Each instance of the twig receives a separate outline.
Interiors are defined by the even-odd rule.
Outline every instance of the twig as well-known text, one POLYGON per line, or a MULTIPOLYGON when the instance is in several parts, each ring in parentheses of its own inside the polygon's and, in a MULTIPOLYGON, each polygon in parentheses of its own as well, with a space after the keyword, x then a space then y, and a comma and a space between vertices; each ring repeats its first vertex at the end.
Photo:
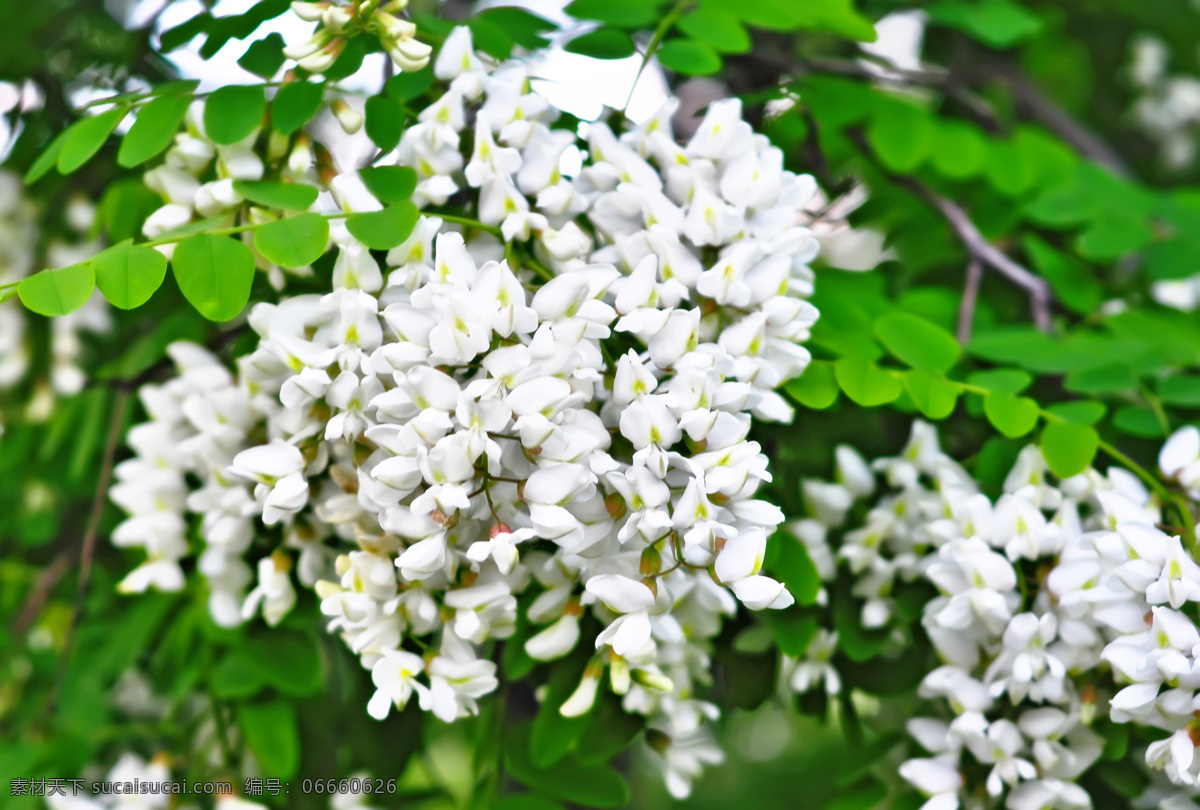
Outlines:
POLYGON ((80 569, 74 602, 66 630, 61 654, 58 662, 55 681, 49 697, 47 715, 55 712, 58 696, 65 677, 67 665, 72 654, 74 641, 89 583, 96 538, 104 509, 118 445, 129 399, 129 390, 117 390, 114 399, 112 416, 103 463, 93 502, 91 514, 80 550, 80 569))
POLYGON ((49 595, 57 584, 70 568, 70 559, 65 551, 57 556, 51 565, 42 571, 23 603, 22 608, 13 626, 13 636, 14 640, 22 638, 36 618, 49 595))
MULTIPOLYGON (((995 270, 1026 291, 1029 295, 1034 322, 1041 331, 1050 332, 1052 325, 1050 315, 1051 296, 1049 287, 1045 280, 1018 264, 985 238, 962 207, 938 194, 913 178, 892 174, 879 165, 880 171, 894 183, 904 186, 933 206, 946 220, 972 258, 995 270)), ((862 152, 878 165, 868 143, 860 131, 852 130, 848 134, 862 152)))
POLYGON ((973 321, 979 289, 982 280, 983 268, 981 262, 973 258, 968 264, 962 299, 960 305, 957 327, 957 338, 960 344, 965 345, 969 342, 972 330, 973 321))
POLYGON ((1070 145, 1097 164, 1123 179, 1132 178, 1132 172, 1114 150, 1082 125, 1031 82, 1017 68, 1001 63, 989 66, 988 75, 1001 77, 1012 89, 1018 101, 1032 117, 1057 134, 1070 145))

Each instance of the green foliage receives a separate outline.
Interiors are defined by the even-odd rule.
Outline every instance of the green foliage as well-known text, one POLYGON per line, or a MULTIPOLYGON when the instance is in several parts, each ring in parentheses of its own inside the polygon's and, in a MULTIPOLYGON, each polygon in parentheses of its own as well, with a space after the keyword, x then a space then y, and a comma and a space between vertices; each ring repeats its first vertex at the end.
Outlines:
POLYGON ((307 210, 318 198, 318 189, 314 186, 301 183, 290 183, 271 181, 235 181, 234 190, 243 197, 253 203, 271 208, 276 208, 296 211, 307 210))
POLYGON ((166 275, 167 259, 163 254, 152 249, 134 245, 130 240, 125 240, 95 256, 90 262, 96 285, 111 305, 126 310, 136 308, 146 303, 162 284, 166 275))
POLYGON ((410 236, 419 216, 419 212, 415 205, 408 201, 401 202, 389 205, 381 211, 355 214, 347 218, 346 225, 354 237, 363 244, 372 249, 384 250, 399 246, 410 236))
POLYGON ((285 135, 289 135, 297 131, 316 114, 321 105, 324 93, 323 85, 302 81, 287 83, 279 89, 271 102, 271 119, 274 130, 285 135))
POLYGON ((329 241, 329 223, 325 217, 314 213, 306 213, 270 222, 254 231, 254 246, 265 259, 286 268, 297 268, 309 265, 324 253, 329 241))
POLYGON ((369 191, 385 205, 402 202, 409 199, 416 187, 418 179, 416 172, 411 168, 403 166, 381 166, 360 169, 359 174, 369 191))
POLYGON ((40 272, 23 280, 16 286, 20 300, 29 310, 48 317, 65 315, 78 309, 88 300, 97 282, 91 267, 86 263, 40 272))
POLYGON ((80 120, 67 131, 66 137, 57 156, 56 164, 59 172, 63 174, 69 174, 77 170, 95 155, 128 112, 128 108, 119 106, 111 110, 80 120))
POLYGON ((162 95, 153 99, 138 109, 136 120, 123 139, 117 158, 119 165, 129 168, 137 166, 157 156, 169 146, 185 116, 192 97, 184 95, 162 95))
POLYGON ((206 318, 213 321, 227 321, 238 315, 247 304, 254 273, 254 258, 250 250, 238 240, 198 232, 181 242, 175 249, 172 262, 174 276, 185 298, 206 318))
POLYGON ((217 144, 232 144, 244 139, 262 124, 266 109, 266 101, 263 89, 260 85, 235 85, 222 87, 212 93, 207 100, 204 109, 204 125, 206 134, 217 144))

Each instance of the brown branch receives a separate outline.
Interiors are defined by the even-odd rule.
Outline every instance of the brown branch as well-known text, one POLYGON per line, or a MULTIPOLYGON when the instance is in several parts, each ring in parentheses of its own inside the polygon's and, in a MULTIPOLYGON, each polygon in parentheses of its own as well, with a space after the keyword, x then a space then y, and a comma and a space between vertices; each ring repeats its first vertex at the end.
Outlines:
POLYGON ((92 506, 91 513, 80 550, 79 574, 75 597, 65 634, 61 655, 58 661, 55 681, 51 689, 46 715, 52 715, 56 709, 58 696, 65 678, 67 665, 72 654, 75 637, 87 592, 96 540, 105 505, 115 459, 130 395, 128 390, 118 389, 115 395, 105 454, 92 506))
POLYGON ((998 272, 1029 294, 1034 322, 1041 331, 1049 332, 1052 326, 1050 314, 1051 294, 1046 281, 1017 263, 985 238, 963 208, 932 190, 912 177, 894 175, 881 166, 862 133, 852 129, 847 135, 889 180, 908 189, 926 201, 942 215, 972 258, 998 272))
POLYGON ((1019 104, 1032 117, 1055 133, 1083 155, 1120 178, 1127 179, 1132 178, 1132 172, 1115 151, 1097 136, 1077 121, 1016 68, 1001 63, 989 66, 988 75, 1000 77, 1013 91, 1019 104))
POLYGON ((52 564, 42 571, 26 598, 14 624, 12 633, 14 640, 21 639, 32 625, 54 588, 70 568, 70 560, 67 553, 63 552, 56 557, 52 564))
POLYGON ((972 330, 974 315, 979 289, 982 279, 983 267, 980 261, 972 259, 968 264, 962 299, 960 305, 957 326, 957 338, 960 344, 965 345, 969 342, 972 330))

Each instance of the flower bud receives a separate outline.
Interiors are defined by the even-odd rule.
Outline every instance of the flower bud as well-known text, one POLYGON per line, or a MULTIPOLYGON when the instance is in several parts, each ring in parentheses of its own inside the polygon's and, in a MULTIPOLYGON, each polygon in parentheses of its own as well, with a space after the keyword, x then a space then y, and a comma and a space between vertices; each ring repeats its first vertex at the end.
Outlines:
POLYGON ((512 531, 510 525, 503 523, 496 523, 491 528, 489 534, 490 538, 494 539, 496 537, 501 534, 510 534, 512 531))
POLYGON ((333 4, 327 1, 321 2, 303 2, 296 0, 290 4, 293 12, 302 19, 309 22, 315 22, 321 20, 322 16, 333 4))
POLYGON ((648 689, 664 693, 670 693, 674 691, 674 685, 672 680, 659 672, 643 669, 634 669, 632 672, 632 680, 636 683, 648 689))
POLYGON ((361 128, 364 122, 364 116, 358 111, 353 108, 343 100, 337 100, 332 106, 332 110, 342 128, 348 135, 352 135, 358 132, 361 128))
POLYGON ((526 641, 524 648, 529 657, 538 661, 550 661, 560 658, 573 650, 580 637, 579 616, 564 614, 561 618, 548 627, 526 641))
POLYGON ((581 716, 591 710, 595 701, 602 668, 594 662, 589 664, 579 685, 569 698, 563 703, 559 710, 561 715, 569 718, 581 716))
POLYGON ((648 546, 642 553, 640 564, 640 572, 643 576, 652 577, 658 574, 661 569, 662 558, 660 553, 655 546, 648 546))

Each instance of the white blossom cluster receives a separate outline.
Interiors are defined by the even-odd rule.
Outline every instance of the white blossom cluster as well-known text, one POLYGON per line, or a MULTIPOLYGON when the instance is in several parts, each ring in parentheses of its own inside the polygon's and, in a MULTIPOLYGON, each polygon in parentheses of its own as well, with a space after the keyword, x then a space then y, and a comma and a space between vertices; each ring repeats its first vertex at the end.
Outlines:
MULTIPOLYGON (((810 553, 823 579, 832 579, 840 562, 855 579, 853 594, 864 600, 860 621, 867 628, 887 626, 893 612, 891 593, 897 581, 927 580, 939 594, 925 605, 921 626, 944 663, 924 677, 917 694, 945 705, 940 717, 910 719, 907 730, 930 755, 902 763, 900 775, 929 797, 928 810, 974 805, 1001 798, 1011 810, 1092 807, 1090 796, 1073 781, 1099 758, 1104 742, 1090 727, 1099 700, 1110 698, 1112 720, 1162 728, 1172 735, 1147 747, 1146 765, 1164 770, 1173 784, 1147 791, 1139 807, 1191 808, 1200 766, 1195 753, 1199 638, 1195 618, 1180 609, 1200 599, 1200 568, 1180 540, 1159 530, 1160 505, 1131 472, 1111 467, 1104 476, 1092 470, 1051 485, 1040 448, 1026 446, 1004 482, 1004 493, 994 504, 957 463, 941 452, 934 428, 918 421, 902 456, 867 463, 850 447, 837 448, 837 483, 809 480, 802 485, 813 516, 788 526, 810 553), (847 524, 852 508, 875 495, 876 472, 885 476, 889 491, 873 503, 860 522, 847 524), (987 772, 982 784, 971 784, 964 775, 964 753, 987 772), (841 537, 835 548, 827 540, 833 530, 841 537)), ((1200 432, 1189 426, 1170 438, 1160 457, 1161 472, 1194 499, 1200 492, 1200 432)), ((823 681, 828 692, 840 690, 840 679, 830 661, 837 644, 836 633, 819 632, 802 661, 792 663, 791 687, 802 692, 823 681)))
MULTIPOLYGON (((403 136, 394 158, 419 173, 415 199, 422 206, 454 204, 455 216, 426 213, 406 242, 390 251, 384 267, 335 219, 333 291, 255 305, 248 319, 260 342, 231 375, 207 350, 182 343, 171 348, 180 376, 140 392, 151 420, 129 433, 136 457, 119 465, 112 498, 131 514, 113 533, 117 545, 144 547, 148 559, 122 582, 123 590, 183 588, 189 512, 197 515, 213 618, 227 625, 260 613, 275 625, 296 603, 291 571, 316 592, 329 625, 361 659, 378 689, 366 708, 378 719, 412 699, 446 722, 477 711, 477 702, 499 684, 487 642, 514 636, 521 593, 535 595, 523 617, 538 627, 523 648, 537 662, 560 659, 578 646, 586 613, 603 626, 582 682, 560 709, 568 717, 588 712, 604 679, 631 712, 647 716, 672 794, 684 797, 704 764, 722 758, 706 727, 717 708, 693 698, 693 684, 709 679, 708 643, 739 603, 752 610, 787 607, 793 600, 782 584, 759 573, 768 537, 784 516, 755 493, 771 477, 759 445, 747 438, 753 419, 789 420, 793 411, 773 389, 803 371, 810 356, 800 344, 818 315, 810 303, 816 242, 796 219, 815 191, 812 179, 783 170, 781 153, 742 120, 737 100, 713 104, 695 137, 682 147, 670 135, 670 103, 654 118, 619 135, 601 122, 588 126, 584 143, 572 132, 550 128, 557 114, 530 86, 520 61, 492 67, 473 52, 468 28, 450 33, 434 65, 447 89, 403 136), (574 177, 563 171, 567 150, 588 152, 574 177), (257 585, 248 593, 247 551, 259 551, 257 585)), ((354 173, 331 182, 332 198, 344 212, 381 208, 354 173)), ((177 165, 170 180, 193 188, 177 165)))

